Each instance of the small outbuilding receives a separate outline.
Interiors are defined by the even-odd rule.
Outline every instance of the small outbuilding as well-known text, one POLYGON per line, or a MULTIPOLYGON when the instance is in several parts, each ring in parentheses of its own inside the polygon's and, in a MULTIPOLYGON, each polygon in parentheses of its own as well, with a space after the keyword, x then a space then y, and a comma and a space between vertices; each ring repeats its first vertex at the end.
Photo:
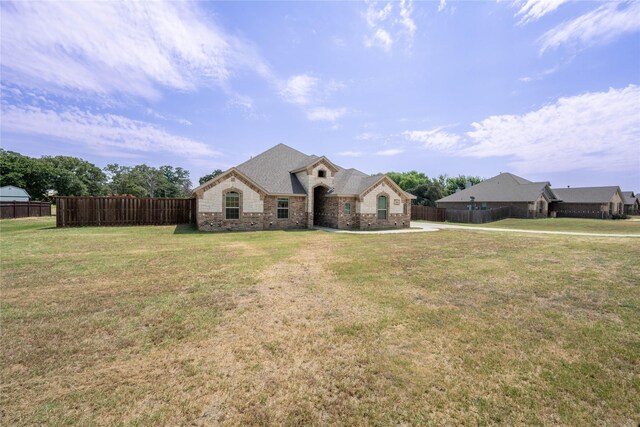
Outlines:
POLYGON ((28 202, 30 199, 30 197, 26 190, 21 188, 9 185, 10 186, 6 186, 0 187, 0 202, 10 202, 14 201, 21 202, 28 202))

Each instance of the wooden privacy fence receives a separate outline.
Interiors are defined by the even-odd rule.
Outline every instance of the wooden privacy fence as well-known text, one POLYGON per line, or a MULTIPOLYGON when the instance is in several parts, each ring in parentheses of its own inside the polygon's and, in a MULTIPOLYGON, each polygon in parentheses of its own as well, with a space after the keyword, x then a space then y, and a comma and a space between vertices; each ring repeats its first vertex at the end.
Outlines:
POLYGON ((152 225, 167 225, 191 223, 195 223, 196 207, 196 199, 112 197, 58 197, 56 202, 57 208, 56 227, 103 226, 152 225))
POLYGON ((460 210, 446 209, 446 219, 448 222, 465 223, 480 224, 500 220, 511 216, 511 207, 501 207, 499 208, 484 210, 460 210))
POLYGON ((0 219, 10 218, 36 217, 41 216, 51 216, 51 203, 34 201, 4 201, 0 203, 0 219))
POLYGON ((445 209, 419 205, 411 205, 411 220, 422 220, 444 222, 445 220, 445 209))

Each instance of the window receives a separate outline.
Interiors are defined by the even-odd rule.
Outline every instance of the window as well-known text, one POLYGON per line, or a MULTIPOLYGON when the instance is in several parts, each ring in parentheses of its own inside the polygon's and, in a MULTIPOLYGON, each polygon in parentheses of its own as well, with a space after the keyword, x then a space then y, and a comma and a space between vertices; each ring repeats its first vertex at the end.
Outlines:
POLYGON ((377 218, 380 219, 387 219, 387 197, 385 196, 380 196, 378 197, 377 208, 377 218))
POLYGON ((278 198, 277 201, 277 218, 280 219, 288 219, 289 217, 289 199, 287 198, 278 198))
POLYGON ((405 214, 406 216, 408 209, 408 205, 407 203, 403 203, 403 214, 405 214))
POLYGON ((346 215, 350 215, 351 213, 351 203, 345 203, 343 209, 344 214, 346 215))
POLYGON ((225 219, 240 219, 240 196, 238 192, 231 191, 231 192, 226 193, 225 198, 225 219))
POLYGON ((481 205, 481 210, 486 210, 488 209, 488 205, 487 202, 482 202, 481 205))
POLYGON ((318 177, 323 178, 327 177, 326 176, 326 171, 324 170, 319 170, 318 173, 318 177))

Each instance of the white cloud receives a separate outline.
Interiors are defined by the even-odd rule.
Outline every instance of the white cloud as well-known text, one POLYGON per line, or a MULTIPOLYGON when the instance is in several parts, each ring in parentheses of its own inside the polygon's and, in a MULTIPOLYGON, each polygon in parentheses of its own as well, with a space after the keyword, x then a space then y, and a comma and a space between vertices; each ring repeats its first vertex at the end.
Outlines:
POLYGON ((387 52, 389 52, 393 44, 393 40, 388 32, 381 28, 377 28, 375 32, 371 38, 365 38, 365 47, 372 47, 376 46, 380 47, 387 52))
POLYGON ((524 2, 516 2, 521 6, 515 15, 516 17, 521 16, 520 20, 517 24, 521 25, 536 21, 545 15, 552 12, 569 0, 528 0, 524 2))
POLYGON ((561 98, 555 103, 522 115, 510 115, 492 116, 480 122, 471 124, 474 130, 466 133, 472 145, 461 150, 461 154, 481 158, 503 156, 514 158, 510 165, 522 173, 547 173, 580 169, 621 171, 637 169, 640 165, 640 149, 638 143, 640 139, 640 88, 631 85, 622 89, 610 89, 606 92, 593 92, 571 97, 561 98))
POLYGON ((205 17, 205 13, 194 3, 176 2, 79 2, 72 4, 61 2, 1 2, 2 16, 1 38, 3 79, 25 86, 63 89, 102 95, 121 93, 152 99, 160 97, 159 87, 167 87, 181 91, 190 91, 201 85, 225 85, 232 75, 235 68, 254 69, 261 75, 269 72, 252 51, 237 39, 228 35, 205 17))
POLYGON ((530 76, 524 76, 520 78, 519 77, 519 81, 527 83, 532 81, 541 80, 550 75, 556 72, 560 69, 560 65, 544 70, 541 72, 534 74, 530 76))
POLYGON ((185 119, 179 119, 176 121, 180 124, 182 124, 188 126, 192 126, 192 122, 189 121, 185 119))
POLYGON ((413 11, 412 3, 411 0, 401 0, 400 5, 400 20, 401 24, 405 27, 409 34, 409 39, 412 40, 417 28, 415 23, 411 16, 413 11))
POLYGON ((432 130, 423 130, 405 131, 401 134, 407 139, 411 141, 420 142, 424 148, 442 150, 448 150, 456 147, 459 143, 461 139, 459 135, 449 133, 441 130, 443 128, 437 128, 432 130))
POLYGON ((392 156, 400 154, 404 152, 404 150, 400 149, 385 149, 387 150, 382 150, 378 151, 375 153, 376 155, 385 156, 392 156))
POLYGON ((84 145, 100 153, 108 153, 117 150, 121 152, 145 152, 150 153, 158 151, 166 152, 187 157, 217 156, 221 154, 209 148, 206 144, 190 139, 171 134, 151 124, 112 114, 96 114, 76 109, 61 111, 48 110, 30 106, 2 105, 2 132, 47 137, 65 141, 70 141, 84 145))
POLYGON ((369 29, 369 33, 364 38, 364 45, 369 48, 376 47, 381 48, 387 52, 391 50, 396 40, 405 39, 409 47, 413 40, 417 27, 415 22, 412 17, 413 9, 412 0, 401 0, 398 4, 397 11, 392 2, 386 3, 384 7, 380 8, 376 6, 376 3, 368 3, 367 10, 362 14, 365 20, 369 29))
POLYGON ((362 154, 362 152, 358 151, 345 151, 337 153, 338 156, 351 157, 360 157, 362 154))
POLYGON ((307 118, 312 121, 326 121, 333 122, 339 119, 346 114, 347 111, 346 108, 334 108, 334 109, 322 107, 318 107, 311 110, 307 112, 307 118))
POLYGON ((366 132, 365 132, 356 136, 356 139, 361 140, 372 140, 379 139, 380 137, 380 135, 372 133, 366 132))
POLYGON ((440 12, 444 10, 446 6, 446 0, 440 0, 439 3, 438 8, 438 12, 440 12))
POLYGON ((301 75, 296 75, 291 77, 282 85, 282 89, 280 91, 281 96, 288 102, 300 105, 305 105, 311 102, 313 94, 318 84, 319 80, 314 77, 303 74, 301 75))
POLYGON ((570 21, 562 23, 544 34, 539 40, 541 46, 540 53, 544 53, 547 49, 553 49, 563 45, 575 45, 590 46, 596 44, 604 44, 623 34, 640 30, 640 2, 609 2, 596 9, 570 21))

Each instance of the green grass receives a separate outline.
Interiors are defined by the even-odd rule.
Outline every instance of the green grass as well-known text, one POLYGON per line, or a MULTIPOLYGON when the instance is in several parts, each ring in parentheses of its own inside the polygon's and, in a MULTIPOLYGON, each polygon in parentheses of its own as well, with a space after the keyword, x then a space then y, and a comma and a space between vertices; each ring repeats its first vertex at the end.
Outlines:
POLYGON ((54 228, 54 218, 0 221, 1 283, 0 405, 4 425, 167 425, 190 424, 254 425, 636 425, 640 416, 640 250, 637 239, 550 235, 523 235, 455 230, 397 235, 346 235, 314 231, 205 234, 184 227, 54 228))
POLYGON ((453 224, 456 225, 463 225, 473 227, 508 228, 513 229, 531 230, 554 231, 579 232, 611 234, 640 234, 640 222, 624 220, 610 220, 588 219, 564 218, 532 219, 519 219, 510 218, 502 220, 483 224, 453 224))

